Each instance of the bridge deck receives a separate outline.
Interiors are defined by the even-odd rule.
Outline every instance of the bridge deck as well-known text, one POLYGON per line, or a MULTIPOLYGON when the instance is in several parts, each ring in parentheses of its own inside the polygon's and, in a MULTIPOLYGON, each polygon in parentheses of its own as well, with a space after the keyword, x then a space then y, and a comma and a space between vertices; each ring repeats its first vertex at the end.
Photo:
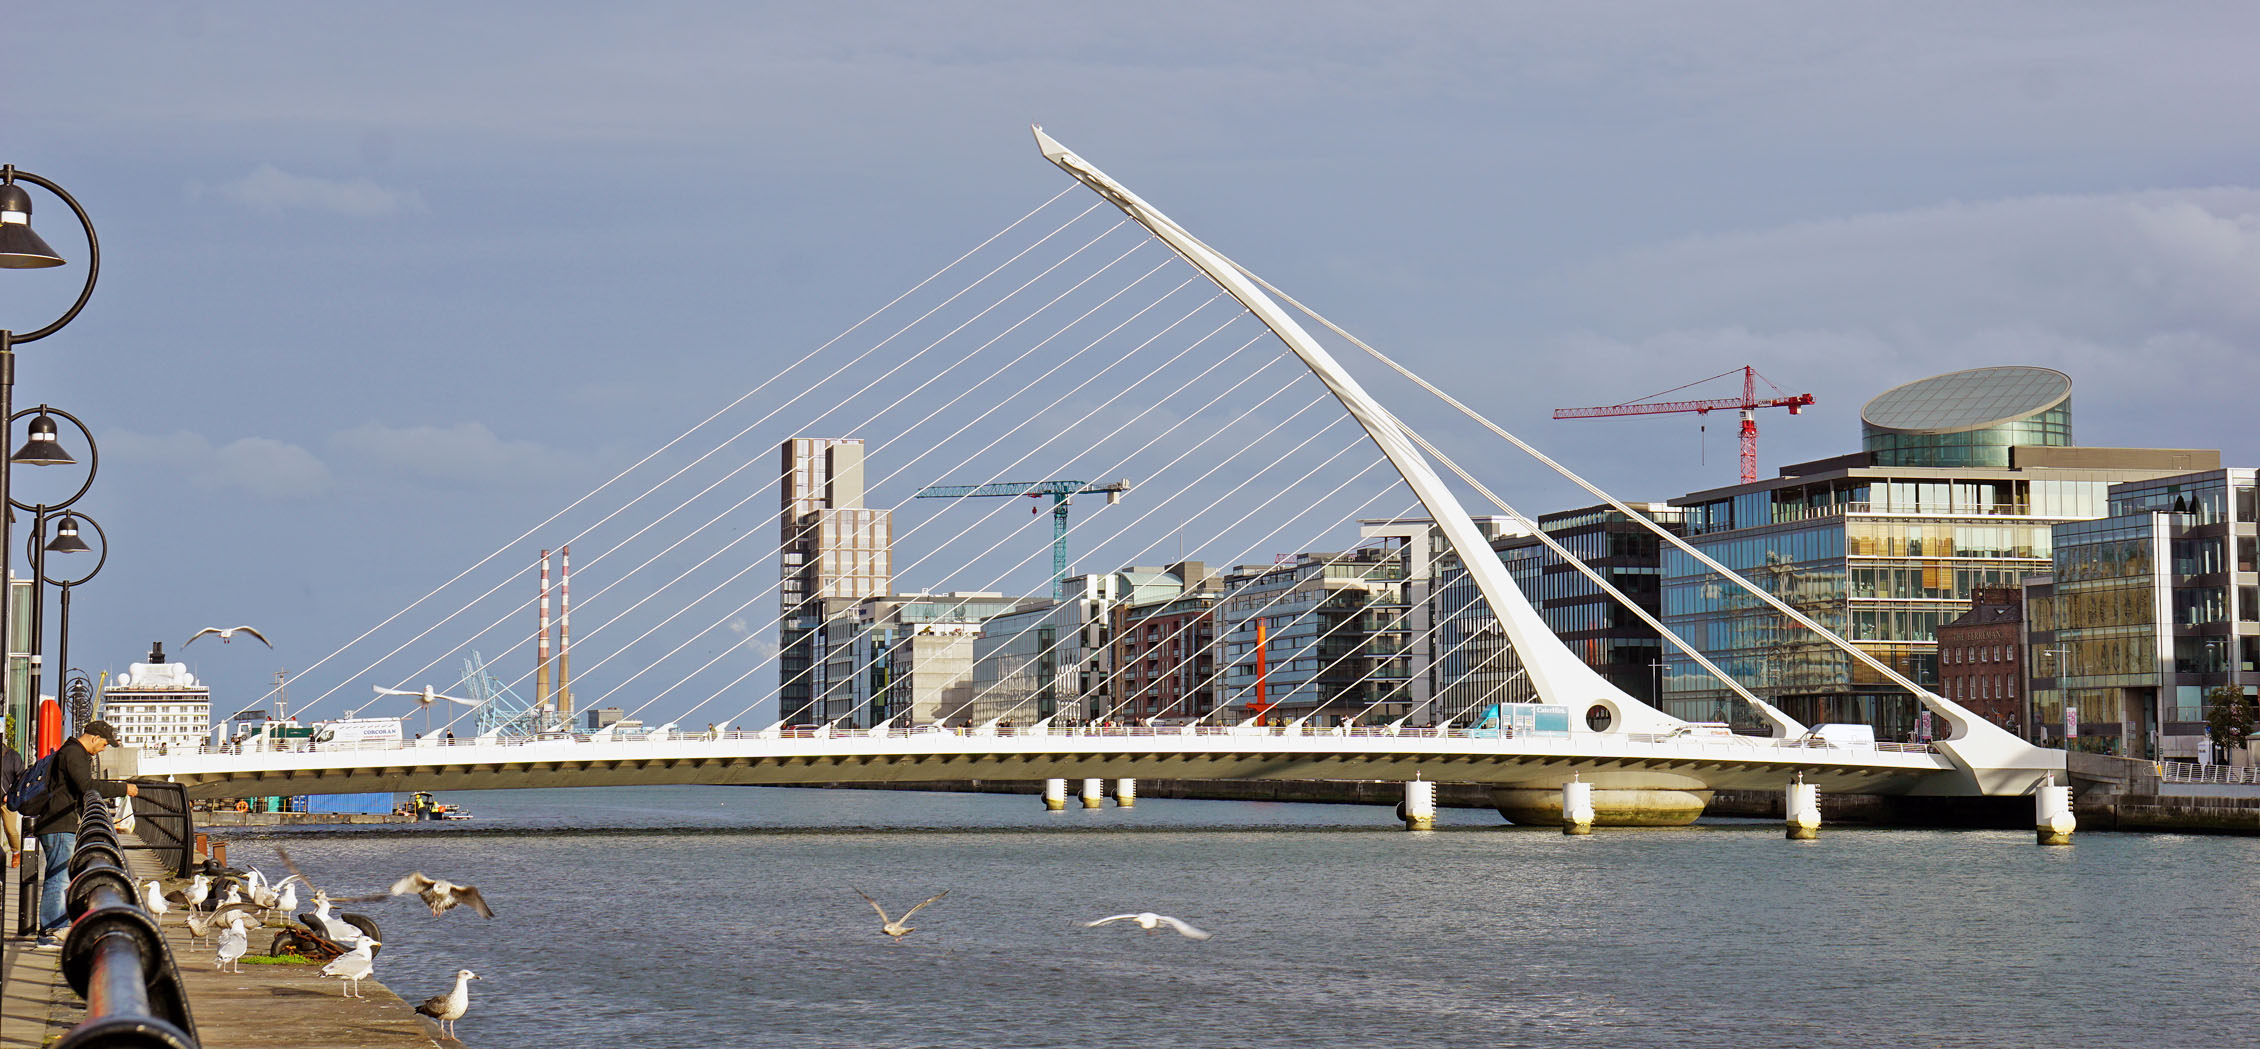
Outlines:
POLYGON ((672 734, 632 739, 469 740, 331 749, 141 755, 139 773, 184 782, 193 797, 662 784, 773 784, 1080 777, 1430 780, 1553 789, 1576 775, 1600 787, 1668 789, 1773 789, 1799 774, 1829 792, 1902 793, 1956 769, 1948 759, 1924 746, 1831 747, 1748 737, 1601 735, 1516 737, 1464 730, 1312 730, 1126 727, 979 732, 923 729, 881 732, 672 734))

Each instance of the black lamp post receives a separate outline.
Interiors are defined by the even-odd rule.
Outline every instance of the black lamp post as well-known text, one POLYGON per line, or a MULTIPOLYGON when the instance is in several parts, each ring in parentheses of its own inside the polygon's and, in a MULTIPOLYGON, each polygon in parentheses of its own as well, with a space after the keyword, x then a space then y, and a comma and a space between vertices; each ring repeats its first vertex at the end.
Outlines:
MULTIPOLYGON (((90 549, 79 536, 76 521, 84 519, 81 515, 63 514, 54 544, 48 543, 45 531, 48 518, 71 507, 89 491, 99 467, 99 454, 90 430, 72 414, 44 404, 17 412, 7 420, 10 433, 17 418, 32 416, 25 443, 7 458, 11 464, 45 466, 74 464, 78 461, 58 440, 57 416, 76 426, 88 444, 87 472, 79 488, 58 503, 25 504, 9 496, 7 506, 31 512, 34 522, 27 543, 27 557, 33 568, 27 695, 35 716, 43 679, 44 622, 42 586, 50 582, 46 577, 47 552, 74 553, 90 549)), ((68 587, 63 588, 65 628, 67 632, 68 587)), ((107 552, 105 535, 103 561, 107 552)))
MULTIPOLYGON (((106 535, 97 521, 82 513, 64 513, 57 521, 56 536, 41 549, 39 577, 42 584, 59 587, 58 666, 69 667, 68 650, 72 589, 91 580, 106 564, 108 550, 106 535), (92 528, 101 545, 94 565, 83 574, 56 579, 46 574, 44 553, 69 555, 94 551, 82 538, 81 525, 92 528)), ((85 711, 73 709, 66 713, 73 721, 72 727, 83 727, 85 711)), ((69 690, 64 689, 67 702, 69 690)))
MULTIPOLYGON (((36 269, 65 265, 65 261, 31 227, 32 202, 29 194, 19 183, 38 186, 55 195, 73 211, 85 232, 89 253, 83 287, 73 304, 58 318, 44 326, 21 333, 0 326, 0 418, 12 419, 14 415, 12 393, 15 377, 14 345, 32 342, 57 332, 77 316, 92 294, 99 274, 99 245, 96 232, 82 206, 60 186, 38 175, 16 169, 13 165, 0 165, 0 269, 36 269)), ((0 514, 0 682, 8 676, 5 653, 9 645, 8 587, 10 551, 8 514, 0 514)), ((9 494, 10 469, 6 459, 0 459, 0 499, 9 494)), ((18 724, 19 739, 30 739, 29 716, 18 724)), ((36 705, 36 690, 28 702, 36 705)), ((33 710, 29 705, 22 710, 27 715, 33 710)))

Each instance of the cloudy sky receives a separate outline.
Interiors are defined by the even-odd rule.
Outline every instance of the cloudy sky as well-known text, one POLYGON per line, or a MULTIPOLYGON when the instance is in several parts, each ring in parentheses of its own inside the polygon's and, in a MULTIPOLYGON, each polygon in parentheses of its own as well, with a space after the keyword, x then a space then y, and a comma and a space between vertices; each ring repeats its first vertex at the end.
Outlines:
MULTIPOLYGON (((307 668, 497 548, 511 572, 573 532, 514 538, 1066 187, 1027 138, 1035 121, 1244 263, 1628 497, 1661 498, 1733 481, 1731 421, 1680 416, 1557 424, 1550 408, 1618 402, 1749 364, 1818 406, 1763 418, 1763 468, 1856 449, 1858 405, 1890 385, 1965 366, 2035 363, 2071 373, 2080 443, 2220 448, 2231 463, 2260 462, 2246 405, 2260 378, 2260 148, 2249 132, 2260 15, 2245 5, 1395 4, 893 5, 85 5, 18 11, 0 77, 0 159, 65 183, 93 214, 104 246, 101 288, 81 320, 19 353, 18 405, 50 401, 86 417, 102 444, 101 477, 84 503, 115 543, 103 574, 75 597, 74 664, 120 670, 157 638, 173 648, 200 626, 257 623, 276 636, 277 652, 200 644, 187 654, 223 697, 251 697, 277 667, 307 668)), ((1439 417, 1435 429, 1533 513, 1578 504, 1577 496, 1439 417)), ((0 279, 0 325, 35 328, 68 303, 81 269, 0 279)), ((369 653, 323 665, 293 691, 364 696, 369 653)), ((36 225, 67 256, 85 251, 59 202, 37 196, 36 225)), ((739 531, 765 541, 774 495, 746 503, 739 531)), ((626 581, 582 614, 598 617, 639 590, 626 581)), ((1042 566, 1002 585, 1040 589, 1042 566)), ((789 413, 748 440, 774 443, 789 413)))

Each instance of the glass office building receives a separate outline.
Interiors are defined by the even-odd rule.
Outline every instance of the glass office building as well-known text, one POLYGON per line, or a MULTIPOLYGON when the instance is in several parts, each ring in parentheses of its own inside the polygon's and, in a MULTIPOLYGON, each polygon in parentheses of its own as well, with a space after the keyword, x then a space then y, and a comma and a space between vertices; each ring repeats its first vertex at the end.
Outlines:
POLYGON ((2051 573, 2027 582, 2028 630, 2026 648, 2035 739, 2079 749, 2152 759, 2210 762, 2218 757, 2207 743, 2205 721, 2213 689, 2232 686, 2248 697, 2260 694, 2255 658, 2260 655, 2260 570, 2254 545, 2260 488, 2251 469, 2220 469, 2115 485, 2109 491, 2109 517, 2056 528, 2051 573))
MULTIPOLYGON (((2218 465, 2218 454, 2174 449, 2086 449, 2070 446, 2068 380, 2048 369, 1990 368, 1954 373, 1895 388, 1870 402, 1862 414, 1867 448, 1851 455, 1785 467, 1775 479, 1683 496, 1688 536, 1698 548, 1924 688, 1938 688, 1935 630, 1966 613, 1976 587, 2019 587, 2024 577, 2051 571, 2056 525, 2105 516, 2109 486, 2218 465)), ((1867 723, 1889 738, 1909 738, 1918 707, 1904 690, 1674 548, 1665 550, 1661 572, 1665 622, 1752 691, 1807 723, 1867 723)), ((1682 718, 1756 724, 1734 695, 1681 653, 1666 653, 1664 710, 1682 718)))

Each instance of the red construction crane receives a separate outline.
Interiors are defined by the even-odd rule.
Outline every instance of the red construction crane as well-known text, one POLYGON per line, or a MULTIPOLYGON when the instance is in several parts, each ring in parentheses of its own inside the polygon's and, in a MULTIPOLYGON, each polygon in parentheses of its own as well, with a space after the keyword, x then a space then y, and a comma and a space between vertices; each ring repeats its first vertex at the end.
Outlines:
POLYGON ((1789 394, 1750 367, 1739 368, 1743 378, 1743 395, 1739 398, 1723 398, 1677 401, 1656 401, 1655 398, 1733 375, 1731 371, 1625 403, 1601 407, 1556 409, 1554 419, 1591 418, 1651 414, 1690 412, 1705 414, 1713 410, 1733 409, 1740 411, 1740 479, 1744 484, 1757 481, 1757 466, 1755 409, 1767 407, 1785 407, 1793 416, 1816 401, 1811 394, 1789 394), (1762 379, 1776 396, 1760 400, 1755 386, 1762 379))

